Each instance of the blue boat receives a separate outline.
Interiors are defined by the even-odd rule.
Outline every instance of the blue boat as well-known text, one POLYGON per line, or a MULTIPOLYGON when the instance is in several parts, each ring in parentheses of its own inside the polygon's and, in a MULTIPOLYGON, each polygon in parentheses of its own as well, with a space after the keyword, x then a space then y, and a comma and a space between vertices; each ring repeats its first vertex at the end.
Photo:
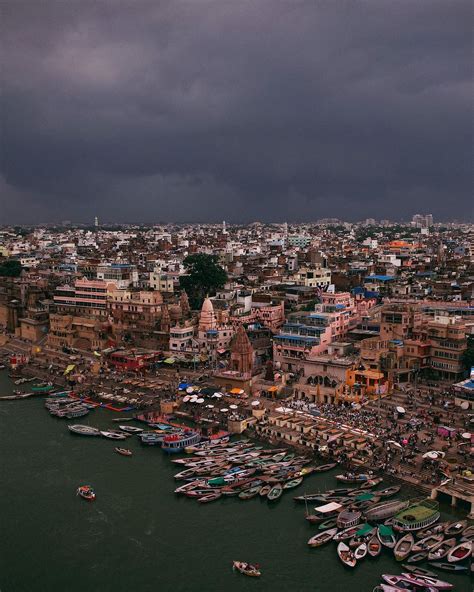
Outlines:
POLYGON ((185 447, 193 445, 199 442, 202 436, 197 432, 192 431, 188 430, 181 434, 176 434, 165 436, 162 443, 162 449, 169 453, 178 453, 184 451, 185 447))

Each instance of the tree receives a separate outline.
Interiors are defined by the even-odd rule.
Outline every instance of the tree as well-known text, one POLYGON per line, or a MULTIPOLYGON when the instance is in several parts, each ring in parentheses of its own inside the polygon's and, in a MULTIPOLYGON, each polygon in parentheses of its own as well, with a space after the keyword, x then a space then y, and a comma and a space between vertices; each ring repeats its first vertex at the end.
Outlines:
POLYGON ((19 260, 13 259, 9 259, 4 262, 0 264, 0 276, 5 277, 19 277, 22 270, 22 266, 19 260))
POLYGON ((186 269, 186 275, 180 277, 180 287, 185 290, 188 295, 192 308, 196 309, 200 307, 206 295, 213 295, 217 289, 223 287, 227 280, 227 275, 224 269, 219 265, 217 256, 199 253, 191 255, 185 258, 183 262, 186 269))

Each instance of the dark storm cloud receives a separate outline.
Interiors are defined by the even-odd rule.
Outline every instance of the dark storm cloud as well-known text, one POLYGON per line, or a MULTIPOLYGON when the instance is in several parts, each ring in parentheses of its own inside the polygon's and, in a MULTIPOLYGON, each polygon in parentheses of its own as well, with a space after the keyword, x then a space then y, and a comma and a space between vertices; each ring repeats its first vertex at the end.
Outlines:
POLYGON ((220 1, 157 2, 5 1, 2 5, 2 178, 0 182, 0 202, 5 220, 91 219, 94 214, 114 220, 301 219, 335 216, 348 219, 367 217, 408 217, 416 211, 430 211, 441 218, 472 217, 470 164, 472 148, 470 120, 471 86, 471 7, 468 1, 302 1, 234 2, 220 1))

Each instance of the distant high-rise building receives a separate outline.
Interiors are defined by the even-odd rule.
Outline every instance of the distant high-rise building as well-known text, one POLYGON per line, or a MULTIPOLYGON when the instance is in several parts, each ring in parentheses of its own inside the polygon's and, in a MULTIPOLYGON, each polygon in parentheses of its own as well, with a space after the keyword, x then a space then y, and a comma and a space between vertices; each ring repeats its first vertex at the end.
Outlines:
POLYGON ((97 216, 95 216, 94 221, 94 225, 96 229, 97 229, 99 225, 99 221, 97 216))
POLYGON ((430 228, 433 224, 433 215, 431 214, 415 214, 412 219, 412 225, 416 227, 417 228, 430 228))
POLYGON ((226 224, 225 219, 222 224, 222 233, 225 234, 227 233, 226 228, 226 224))

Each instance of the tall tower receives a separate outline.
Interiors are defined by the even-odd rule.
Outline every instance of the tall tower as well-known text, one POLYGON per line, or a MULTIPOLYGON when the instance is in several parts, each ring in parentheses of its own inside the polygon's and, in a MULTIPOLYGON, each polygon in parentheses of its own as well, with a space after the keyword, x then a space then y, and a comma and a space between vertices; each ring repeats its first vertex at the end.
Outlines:
POLYGON ((227 234, 226 227, 226 223, 224 219, 222 226, 222 232, 223 234, 227 234))
POLYGON ((99 221, 97 216, 95 216, 94 221, 94 225, 96 230, 97 230, 99 225, 99 221))

